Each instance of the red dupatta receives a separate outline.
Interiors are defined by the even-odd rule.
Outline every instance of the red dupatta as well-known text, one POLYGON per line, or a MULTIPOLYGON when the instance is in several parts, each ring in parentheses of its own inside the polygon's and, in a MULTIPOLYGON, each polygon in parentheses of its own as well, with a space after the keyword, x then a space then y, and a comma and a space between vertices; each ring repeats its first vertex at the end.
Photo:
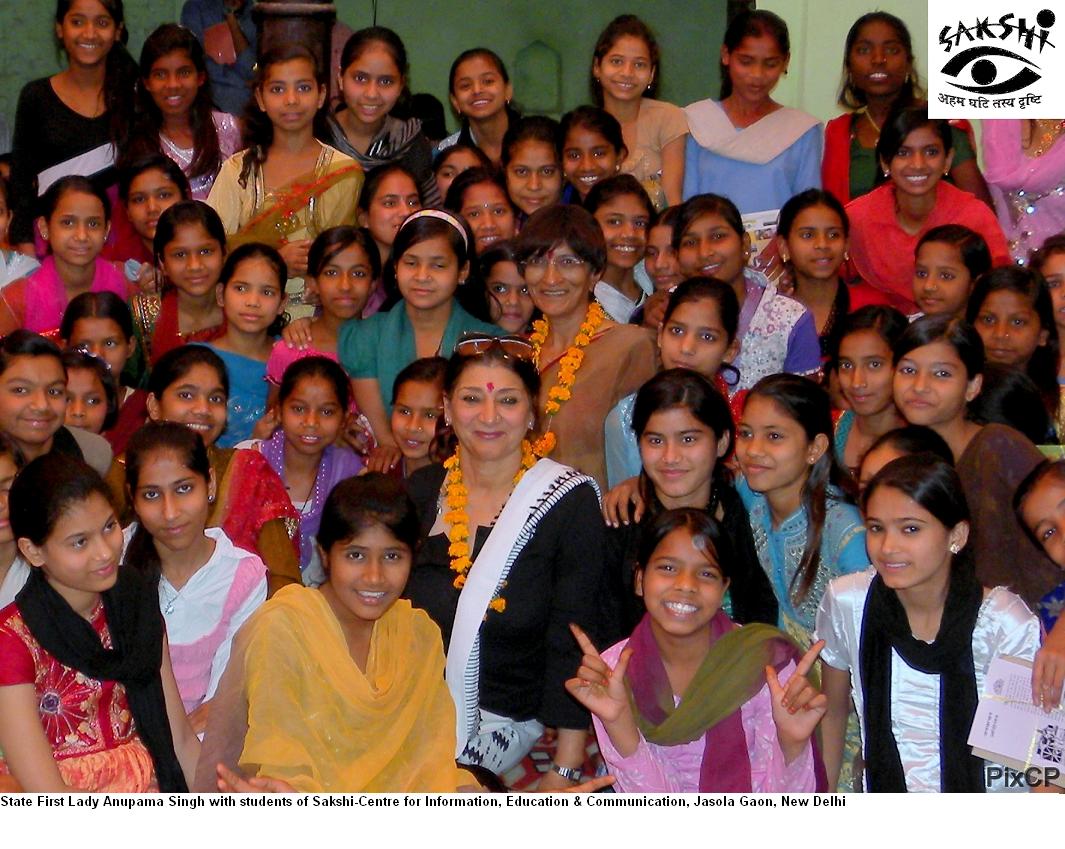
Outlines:
MULTIPOLYGON (((267 522, 277 519, 289 520, 298 524, 299 515, 293 506, 282 481, 259 451, 243 449, 219 449, 212 447, 208 452, 218 481, 216 502, 207 522, 211 526, 221 526, 236 546, 254 552, 259 552, 259 533, 267 522)), ((293 541, 293 548, 297 551, 297 544, 293 541)))
POLYGON ((173 349, 192 342, 208 342, 220 338, 226 331, 224 319, 221 324, 184 335, 180 334, 177 292, 174 288, 168 288, 161 297, 159 313, 151 336, 150 351, 150 361, 153 366, 162 355, 173 349))

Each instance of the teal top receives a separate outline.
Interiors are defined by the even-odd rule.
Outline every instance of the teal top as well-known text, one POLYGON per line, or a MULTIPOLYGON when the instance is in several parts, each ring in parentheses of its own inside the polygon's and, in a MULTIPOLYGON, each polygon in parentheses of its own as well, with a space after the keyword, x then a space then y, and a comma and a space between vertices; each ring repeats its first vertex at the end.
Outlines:
POLYGON ((834 434, 834 449, 837 460, 841 467, 847 468, 844 460, 846 445, 855 422, 856 418, 853 410, 846 410, 841 415, 836 424, 834 434))
POLYGON ((217 442, 219 447, 230 448, 241 442, 252 438, 254 426, 266 414, 269 386, 266 377, 266 362, 224 350, 211 344, 200 343, 216 353, 225 365, 229 380, 229 394, 227 402, 227 425, 217 442))
MULTIPOLYGON (((338 335, 337 348, 338 359, 353 379, 376 379, 386 415, 390 416, 393 384, 399 373, 417 358, 414 331, 408 317, 404 302, 400 301, 388 313, 377 313, 365 319, 349 321, 343 325, 338 335)), ((499 327, 476 319, 453 300, 450 315, 437 354, 448 358, 465 332, 478 332, 497 336, 504 333, 499 327)))
POLYGON ((808 592, 801 598, 795 598, 793 584, 805 551, 808 525, 806 511, 802 507, 774 528, 768 502, 765 496, 752 490, 742 476, 735 486, 747 510, 757 553, 762 567, 770 579, 779 605, 779 627, 803 645, 811 644, 817 611, 828 583, 836 577, 866 570, 870 564, 865 545, 865 527, 857 507, 843 500, 832 488, 826 497, 826 513, 822 531, 819 561, 816 576, 808 592))

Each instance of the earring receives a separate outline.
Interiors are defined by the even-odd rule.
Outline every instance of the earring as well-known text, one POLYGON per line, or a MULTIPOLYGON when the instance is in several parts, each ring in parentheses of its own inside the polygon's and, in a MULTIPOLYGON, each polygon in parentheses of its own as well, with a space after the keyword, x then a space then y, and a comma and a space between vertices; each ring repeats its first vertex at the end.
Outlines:
POLYGON ((888 169, 884 169, 883 172, 883 176, 886 178, 890 176, 890 172, 888 169))
POLYGON ((950 552, 954 555, 958 554, 960 550, 960 546, 956 543, 952 543, 949 548, 950 552))
POLYGON ((844 254, 844 261, 849 261, 850 257, 849 256, 849 251, 845 251, 844 254))

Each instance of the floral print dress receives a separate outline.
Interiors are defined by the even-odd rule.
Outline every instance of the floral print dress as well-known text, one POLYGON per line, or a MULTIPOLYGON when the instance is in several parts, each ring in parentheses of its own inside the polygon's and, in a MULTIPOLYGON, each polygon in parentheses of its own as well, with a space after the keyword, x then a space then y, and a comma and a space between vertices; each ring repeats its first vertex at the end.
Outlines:
MULTIPOLYGON (((0 687, 30 684, 34 686, 40 720, 63 780, 70 787, 91 792, 146 792, 158 790, 152 757, 137 733, 123 686, 115 681, 98 681, 63 665, 39 645, 22 619, 16 602, 0 611, 0 687)), ((106 648, 112 647, 102 603, 93 612, 91 623, 106 648)), ((8 767, 0 753, 0 774, 8 774, 8 767)))

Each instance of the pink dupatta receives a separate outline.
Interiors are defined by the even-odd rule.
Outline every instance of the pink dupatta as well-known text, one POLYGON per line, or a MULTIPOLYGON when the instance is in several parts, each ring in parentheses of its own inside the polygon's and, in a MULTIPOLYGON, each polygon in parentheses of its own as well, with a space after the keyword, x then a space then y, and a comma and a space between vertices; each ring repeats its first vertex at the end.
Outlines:
POLYGON ((1065 143, 1059 138, 1041 157, 1027 157, 1021 147, 1021 119, 997 119, 983 122, 982 145, 985 163, 984 175, 994 201, 999 221, 1007 238, 1012 256, 1017 262, 1026 262, 1030 251, 1040 247, 1048 236, 1065 231, 1065 143))
MULTIPOLYGON (((49 336, 59 329, 65 309, 69 302, 64 284, 59 275, 54 256, 48 255, 39 267, 28 279, 25 295, 25 313, 23 321, 23 328, 49 336)), ((95 262, 95 274, 90 290, 95 293, 107 291, 112 292, 124 300, 128 299, 131 289, 124 276, 110 263, 98 258, 95 262)))

